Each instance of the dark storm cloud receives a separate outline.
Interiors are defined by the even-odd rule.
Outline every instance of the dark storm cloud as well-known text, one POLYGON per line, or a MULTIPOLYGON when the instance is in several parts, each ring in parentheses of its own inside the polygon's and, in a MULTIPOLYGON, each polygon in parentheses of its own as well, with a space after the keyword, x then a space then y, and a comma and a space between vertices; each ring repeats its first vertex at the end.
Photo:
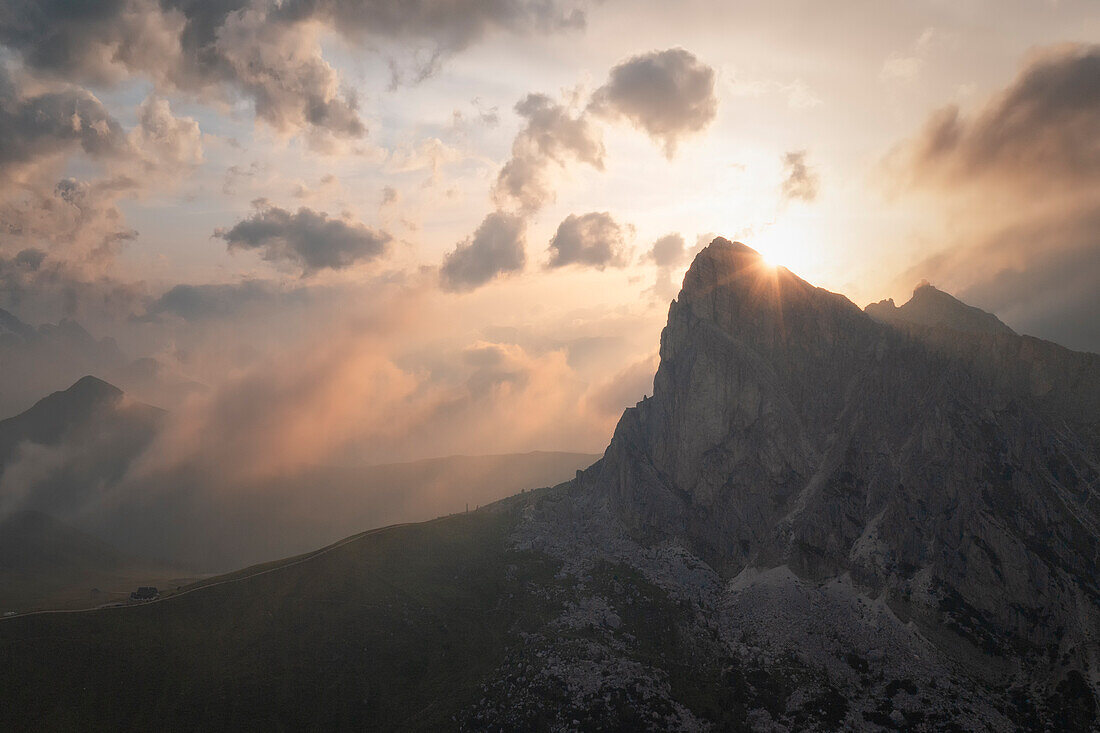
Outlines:
POLYGON ((595 112, 604 116, 625 118, 662 144, 667 156, 672 157, 681 138, 689 134, 703 130, 716 117, 718 100, 715 94, 715 71, 682 47, 635 56, 613 68, 607 83, 594 93, 591 106, 595 112))
POLYGON ((819 186, 819 177, 806 163, 806 151, 794 151, 786 153, 783 157, 784 173, 785 177, 781 187, 781 193, 783 201, 797 200, 811 202, 816 199, 819 186))
POLYGON ((572 116, 567 107, 541 94, 530 94, 516 105, 515 110, 527 122, 514 140, 511 158, 500 171, 493 194, 499 202, 514 200, 526 212, 536 211, 553 198, 549 167, 553 164, 563 165, 572 159, 587 163, 599 170, 603 169, 604 146, 598 129, 592 125, 586 115, 572 116))
POLYGON ((904 275, 910 282, 922 277, 946 285, 977 306, 993 311, 1018 331, 1055 340, 1073 348, 1100 352, 1100 331, 1096 316, 1100 309, 1100 152, 1100 46, 1075 45, 1052 48, 1033 56, 1009 86, 967 117, 953 107, 934 114, 917 137, 893 151, 886 168, 902 186, 915 187, 952 201, 964 196, 972 202, 959 216, 958 230, 969 232, 965 241, 950 242, 948 248, 920 262, 904 275))
POLYGON ((524 236, 525 225, 521 218, 504 212, 493 212, 484 219, 472 237, 461 243, 445 257, 440 273, 443 289, 451 291, 465 291, 474 289, 488 282, 499 275, 523 270, 526 260, 524 236))
POLYGON ((464 48, 494 30, 553 30, 584 27, 584 13, 579 5, 551 0, 462 0, 441 3, 430 0, 287 0, 281 3, 260 0, 10 0, 0 11, 0 44, 19 53, 27 67, 65 79, 94 83, 116 82, 131 75, 145 75, 160 86, 215 97, 234 92, 252 100, 258 116, 281 131, 309 128, 342 137, 359 137, 365 132, 354 96, 341 90, 337 73, 323 58, 315 28, 319 24, 356 42, 368 38, 383 41, 420 42, 428 46, 424 75, 438 66, 439 58, 464 48))
POLYGON ((912 175, 919 179, 947 178, 963 181, 987 174, 1012 176, 1008 183, 1017 185, 1024 180, 1048 183, 1076 184, 1082 181, 1095 183, 1100 171, 1100 62, 1100 45, 1060 47, 1041 54, 1023 69, 1011 85, 976 113, 966 118, 955 105, 934 114, 918 138, 901 151, 912 167, 912 175))
POLYGON ((549 246, 551 255, 548 266, 554 268, 573 264, 601 269, 608 267, 624 267, 626 262, 625 242, 623 228, 606 212, 592 212, 580 216, 570 215, 561 222, 549 246))
POLYGON ((228 229, 218 229, 214 235, 226 241, 230 250, 238 249, 259 250, 265 260, 290 262, 301 267, 305 276, 322 269, 344 269, 359 262, 372 260, 381 256, 391 238, 389 234, 371 229, 361 223, 329 218, 327 214, 304 207, 293 213, 285 209, 264 205, 251 216, 228 229))

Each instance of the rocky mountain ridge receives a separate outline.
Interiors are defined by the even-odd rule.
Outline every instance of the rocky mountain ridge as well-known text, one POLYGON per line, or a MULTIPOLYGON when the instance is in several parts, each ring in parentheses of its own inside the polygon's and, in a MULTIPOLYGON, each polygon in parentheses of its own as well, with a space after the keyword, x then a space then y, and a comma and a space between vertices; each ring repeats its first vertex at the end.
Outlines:
MULTIPOLYGON (((714 571, 702 615, 719 628, 765 639, 772 655, 786 648, 801 667, 826 671, 851 652, 862 659, 876 649, 878 674, 900 678, 898 650, 928 663, 927 679, 955 680, 956 690, 979 690, 960 714, 980 722, 1016 697, 1080 704, 1080 720, 1095 720, 1097 690, 1100 689, 1100 442, 1097 439, 1100 358, 991 328, 979 334, 939 325, 885 323, 864 313, 846 298, 809 285, 783 268, 771 268, 749 247, 718 238, 696 258, 671 306, 652 397, 626 411, 603 458, 552 501, 529 509, 540 530, 522 536, 524 544, 566 557, 578 569, 610 554, 603 547, 635 547, 612 554, 622 562, 659 548, 678 548, 714 571), (576 542, 577 521, 603 539, 576 542), (868 628, 866 603, 878 607, 883 619, 868 628), (771 609, 783 621, 761 623, 757 614, 771 609), (573 541, 553 537, 571 531, 573 541)), ((875 687, 836 685, 857 709, 881 694, 875 687)), ((974 321, 968 306, 940 315, 974 321)), ((941 684, 939 697, 946 706, 951 683, 941 684)))
POLYGON ((876 320, 897 325, 905 324, 943 328, 965 333, 984 334, 1017 335, 1014 331, 994 315, 966 304, 925 281, 915 288, 911 299, 900 307, 896 307, 891 298, 866 306, 864 311, 876 320))

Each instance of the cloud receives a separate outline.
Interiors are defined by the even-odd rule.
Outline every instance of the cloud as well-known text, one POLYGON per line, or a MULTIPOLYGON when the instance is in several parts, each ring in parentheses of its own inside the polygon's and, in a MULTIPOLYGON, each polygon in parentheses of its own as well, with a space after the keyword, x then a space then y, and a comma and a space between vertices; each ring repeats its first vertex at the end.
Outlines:
POLYGON ((440 273, 443 289, 450 291, 465 291, 474 289, 488 282, 499 275, 522 271, 526 261, 524 232, 525 226, 523 219, 514 215, 498 211, 490 214, 484 219, 472 237, 458 244, 455 249, 446 255, 440 273))
POLYGON ((585 24, 584 4, 537 0, 455 0, 443 3, 420 0, 370 0, 366 2, 355 0, 292 0, 284 5, 288 15, 305 14, 326 20, 340 32, 352 37, 358 34, 412 40, 419 39, 431 41, 441 49, 453 51, 465 48, 493 30, 525 31, 530 30, 548 31, 583 28, 585 24))
POLYGON ((341 89, 337 72, 322 56, 318 35, 320 29, 316 24, 271 22, 269 15, 277 12, 277 6, 261 4, 231 12, 218 30, 212 47, 231 74, 233 81, 253 102, 256 115, 278 131, 292 133, 305 128, 344 138, 359 138, 365 134, 366 128, 359 116, 357 99, 353 92, 341 89))
POLYGON ((116 203, 121 197, 135 195, 136 179, 123 174, 88 181, 55 177, 58 166, 52 164, 36 170, 27 172, 23 180, 0 187, 0 225, 6 236, 0 239, 0 251, 16 252, 28 249, 37 249, 49 252, 56 263, 65 262, 67 270, 75 275, 82 270, 84 279, 105 275, 119 250, 137 237, 137 232, 128 226, 116 203))
POLYGON ((787 153, 783 156, 784 174, 785 178, 781 186, 782 199, 786 201, 799 200, 806 202, 813 202, 817 196, 820 182, 817 174, 806 163, 807 151, 793 151, 787 153))
POLYGON ((516 202, 523 211, 534 212, 554 198, 549 167, 555 163, 561 166, 572 160, 587 163, 598 170, 603 170, 604 147, 599 131, 584 114, 573 116, 567 106, 556 102, 543 94, 530 94, 516 105, 515 111, 527 121, 514 140, 511 158, 500 171, 494 190, 494 197, 498 203, 516 202))
POLYGON ((650 251, 646 253, 646 258, 652 261, 660 268, 668 268, 675 267, 684 263, 687 257, 684 237, 677 233, 673 233, 664 236, 655 241, 650 251))
POLYGON ((549 247, 551 256, 547 267, 556 268, 574 264, 593 267, 601 270, 607 267, 624 267, 627 261, 623 228, 606 212, 592 212, 580 216, 570 215, 560 223, 549 247))
POLYGON ((932 205, 945 213, 945 229, 959 233, 940 251, 927 256, 902 275, 909 283, 923 277, 998 315, 1017 331, 1050 338, 1073 348, 1100 352, 1100 332, 1096 325, 1100 288, 1100 111, 1100 46, 1065 45, 1033 53, 1010 85, 966 117, 954 106, 934 114, 915 137, 899 146, 888 156, 884 170, 902 194, 918 193, 931 197, 932 205))
POLYGON ((495 31, 547 32, 584 27, 585 16, 582 4, 552 0, 464 0, 443 3, 418 0, 224 0, 216 3, 189 0, 109 0, 93 3, 64 0, 13 0, 0 16, 0 43, 19 55, 25 66, 40 74, 92 84, 115 84, 136 75, 148 78, 162 91, 182 90, 216 102, 240 96, 253 102, 258 118, 284 132, 304 131, 343 138, 357 138, 365 132, 354 94, 342 89, 338 74, 322 55, 319 36, 332 31, 357 44, 390 45, 415 48, 420 79, 437 69, 441 60, 495 31))
POLYGON ((91 276, 83 269, 38 249, 28 248, 9 256, 0 253, 0 307, 17 311, 25 318, 35 322, 57 321, 62 318, 76 318, 99 320, 127 319, 143 310, 147 296, 144 284, 125 282, 105 275, 91 276))
POLYGON ((44 160, 52 160, 77 148, 95 159, 125 154, 129 148, 122 128, 95 96, 85 90, 71 87, 34 94, 23 94, 19 82, 0 64, 0 176, 11 178, 24 166, 41 166, 44 160))
POLYGON ((260 250, 264 259, 273 262, 287 262, 301 267, 303 275, 310 275, 322 269, 344 269, 361 262, 377 259, 384 253, 391 238, 389 234, 371 229, 358 222, 329 218, 327 214, 304 207, 293 213, 285 209, 260 203, 257 211, 250 217, 239 222, 230 229, 217 229, 214 236, 225 240, 229 249, 260 250))
POLYGON ((680 140, 685 136, 705 129, 716 117, 718 102, 715 92, 715 71, 682 47, 635 56, 612 68, 608 82, 594 93, 591 106, 595 112, 607 117, 624 117, 663 146, 666 156, 672 157, 680 140))
POLYGON ((265 364, 249 370, 188 405, 176 415, 148 453, 133 467, 131 479, 140 482, 184 470, 216 473, 218 486, 273 477, 331 457, 349 442, 399 432, 401 426, 418 417, 414 400, 418 379, 395 366, 370 338, 341 338, 322 347, 297 352, 293 365, 265 364))
POLYGON ((175 173, 193 168, 203 162, 203 149, 201 132, 198 123, 193 118, 173 116, 168 100, 150 96, 138 106, 139 123, 130 134, 130 144, 141 161, 146 172, 175 173))
POLYGON ((531 93, 515 105, 515 110, 526 122, 513 141, 512 154, 499 173, 493 189, 493 198, 499 209, 514 206, 524 215, 532 215, 555 198, 553 174, 574 161, 588 164, 601 172, 604 168, 605 147, 595 117, 628 119, 662 144, 669 158, 684 135, 704 129, 716 117, 715 72, 682 48, 636 56, 613 68, 608 83, 595 92, 586 107, 579 112, 573 111, 580 93, 576 92, 568 103, 560 103, 543 94, 531 93))
POLYGON ((973 115, 964 117, 957 106, 948 106, 932 116, 918 137, 895 151, 893 163, 912 176, 916 183, 970 182, 983 177, 1002 178, 1012 187, 1026 182, 1037 185, 1075 186, 1083 182, 1094 183, 1100 173, 1100 104, 1100 46, 1071 45, 1045 50, 1031 60, 1009 87, 973 115))
POLYGON ((238 283, 193 285, 189 284, 175 285, 151 302, 147 310, 149 316, 171 315, 190 321, 198 321, 215 318, 233 318, 248 308, 270 308, 278 304, 284 304, 287 300, 302 302, 306 299, 304 292, 299 289, 284 291, 263 280, 246 280, 238 283))
POLYGON ((68 276, 77 276, 76 269, 85 270, 81 280, 105 273, 122 246, 136 238, 137 232, 130 228, 118 206, 119 199, 140 197, 159 187, 173 185, 181 172, 191 169, 202 160, 202 137, 197 123, 191 118, 174 116, 167 102, 150 96, 138 106, 138 124, 128 133, 91 92, 68 85, 31 84, 0 65, 0 227, 6 236, 0 242, 0 252, 39 249, 51 252, 55 263, 65 259, 68 276), (86 180, 64 175, 71 170, 80 170, 86 180))
POLYGON ((687 262, 689 255, 684 238, 679 233, 673 233, 664 236, 655 241, 651 249, 645 254, 644 258, 656 265, 657 272, 653 286, 646 291, 659 301, 667 301, 675 296, 678 288, 673 279, 673 274, 687 262))

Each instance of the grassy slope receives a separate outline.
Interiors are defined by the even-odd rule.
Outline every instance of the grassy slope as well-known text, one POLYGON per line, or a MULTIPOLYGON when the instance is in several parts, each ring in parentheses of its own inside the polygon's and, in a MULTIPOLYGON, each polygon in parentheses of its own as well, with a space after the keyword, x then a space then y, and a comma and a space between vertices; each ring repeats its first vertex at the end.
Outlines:
MULTIPOLYGON (((0 620, 0 730, 438 730, 455 728, 452 717, 479 708, 508 729, 544 729, 550 722, 577 720, 587 729, 636 730, 651 703, 620 692, 580 706, 556 686, 528 690, 548 648, 585 666, 618 648, 637 663, 667 672, 673 698, 728 730, 741 730, 747 703, 786 711, 785 678, 724 656, 690 630, 691 611, 626 567, 603 563, 594 568, 584 590, 571 578, 557 578, 559 564, 542 556, 507 549, 506 539, 529 495, 497 504, 495 509, 367 532, 317 552, 212 578, 156 603, 78 613, 51 613, 0 620), (594 593, 606 599, 623 621, 617 628, 565 628, 549 623, 569 604, 594 593)), ((840 708, 825 717, 835 724, 844 713, 840 708)), ((465 721, 477 729, 485 717, 465 721)))
POLYGON ((198 576, 173 569, 153 566, 122 555, 112 546, 42 513, 23 510, 0 520, 0 612, 15 611, 24 612, 39 609, 88 608, 126 599, 131 591, 141 585, 151 585, 163 588, 191 582, 198 576))
POLYGON ((474 700, 481 678, 499 664, 515 631, 540 626, 550 612, 521 593, 526 580, 550 583, 555 569, 537 558, 506 553, 503 544, 513 515, 503 512, 463 515, 371 533, 282 570, 145 605, 83 613, 28 616, 0 623, 0 729, 232 729, 435 728, 474 700))

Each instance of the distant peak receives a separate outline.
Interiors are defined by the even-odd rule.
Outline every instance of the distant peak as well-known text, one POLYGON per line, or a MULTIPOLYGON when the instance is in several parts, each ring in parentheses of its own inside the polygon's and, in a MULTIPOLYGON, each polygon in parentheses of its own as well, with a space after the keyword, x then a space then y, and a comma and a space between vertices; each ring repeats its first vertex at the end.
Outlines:
POLYGON ((910 302, 917 300, 928 298, 943 298, 952 300, 964 305, 963 303, 944 291, 937 288, 927 280, 921 280, 914 288, 910 302))
POLYGON ((967 304, 934 286, 927 280, 921 280, 914 290, 912 298, 900 307, 896 307, 891 299, 866 306, 865 313, 879 321, 908 323, 928 327, 941 327, 967 333, 1015 335, 1014 331, 992 314, 967 304))
POLYGON ((124 393, 120 389, 101 379, 87 374, 63 392, 66 394, 94 399, 114 399, 121 398, 124 393))

